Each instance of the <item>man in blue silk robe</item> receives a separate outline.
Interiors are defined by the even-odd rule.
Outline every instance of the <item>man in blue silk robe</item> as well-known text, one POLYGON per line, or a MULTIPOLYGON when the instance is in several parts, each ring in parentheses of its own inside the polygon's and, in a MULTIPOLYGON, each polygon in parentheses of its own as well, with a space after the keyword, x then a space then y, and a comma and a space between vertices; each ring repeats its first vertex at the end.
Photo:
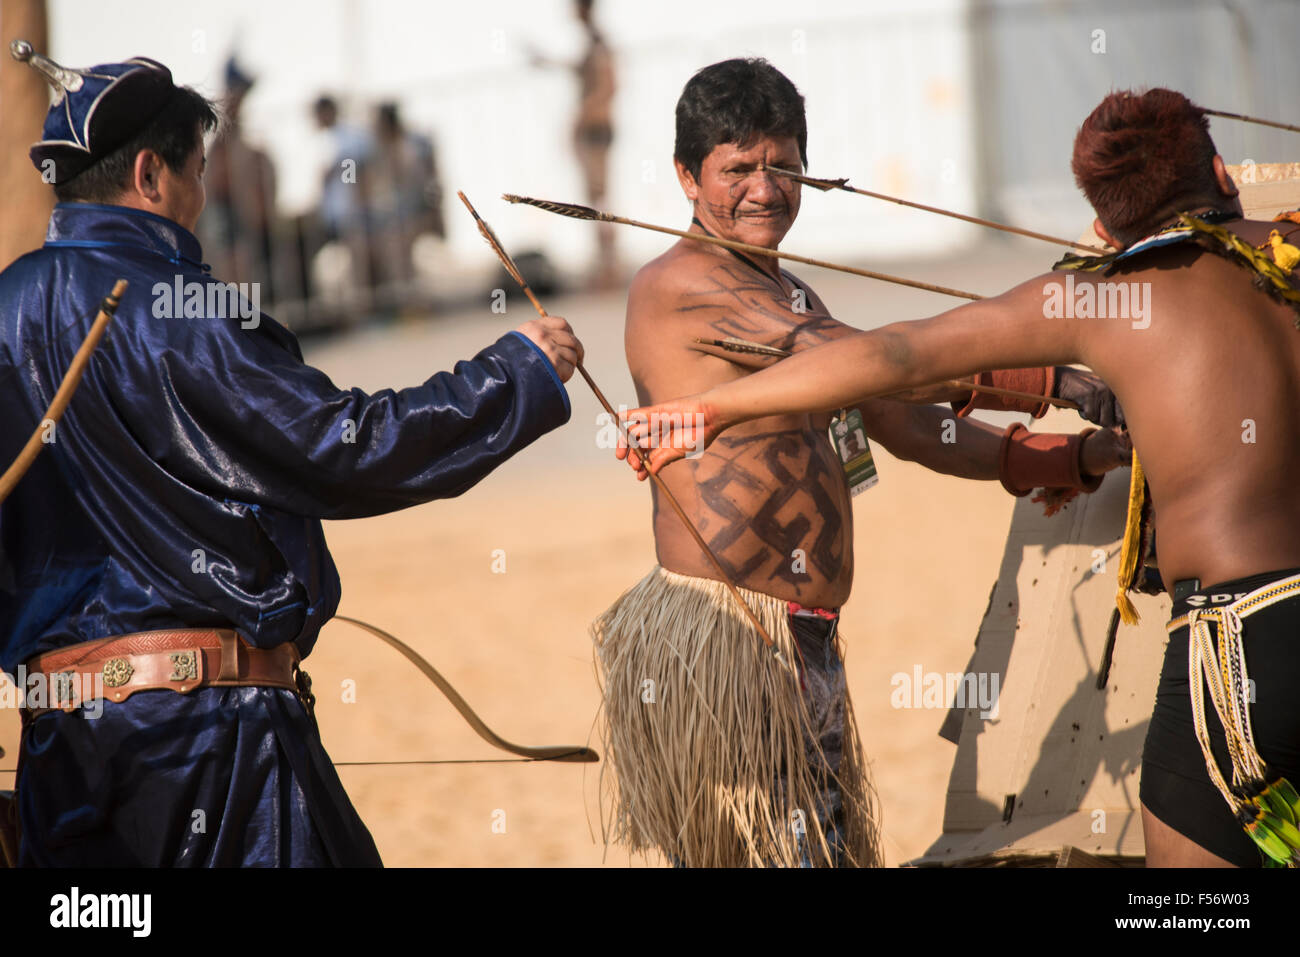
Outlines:
POLYGON ((339 606, 340 584, 320 520, 369 516, 463 493, 521 448, 569 420, 565 382, 581 357, 581 346, 563 319, 534 320, 417 387, 373 393, 338 388, 321 372, 303 363, 296 337, 208 274, 193 230, 203 206, 203 135, 216 124, 211 105, 193 90, 175 86, 166 66, 141 58, 75 72, 32 56, 57 93, 31 159, 57 193, 45 244, 0 273, 0 449, 7 464, 44 412, 106 294, 120 277, 131 284, 72 402, 32 469, 0 509, 0 668, 40 673, 43 661, 75 662, 101 691, 25 709, 17 785, 22 865, 379 865, 380 857, 323 748, 296 665, 339 606), (291 664, 294 678, 260 685, 244 671, 291 664), (180 671, 144 679, 161 653, 180 671), (113 639, 116 658, 88 666, 113 639))

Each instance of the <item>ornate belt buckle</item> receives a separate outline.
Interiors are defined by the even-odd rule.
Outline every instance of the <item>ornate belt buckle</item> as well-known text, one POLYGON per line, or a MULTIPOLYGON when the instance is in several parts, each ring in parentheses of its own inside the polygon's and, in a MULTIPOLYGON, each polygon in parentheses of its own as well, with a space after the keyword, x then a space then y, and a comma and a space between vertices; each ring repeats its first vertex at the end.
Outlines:
POLYGON ((130 680, 134 672, 134 668, 126 657, 118 657, 110 659, 104 663, 102 670, 102 677, 105 685, 114 688, 123 686, 130 680))
MULTIPOLYGON (((171 652, 168 656, 173 670, 168 676, 169 681, 189 682, 187 681, 199 681, 199 668, 198 651, 191 649, 185 651, 171 652)), ((189 690, 184 684, 180 690, 183 692, 189 690)))

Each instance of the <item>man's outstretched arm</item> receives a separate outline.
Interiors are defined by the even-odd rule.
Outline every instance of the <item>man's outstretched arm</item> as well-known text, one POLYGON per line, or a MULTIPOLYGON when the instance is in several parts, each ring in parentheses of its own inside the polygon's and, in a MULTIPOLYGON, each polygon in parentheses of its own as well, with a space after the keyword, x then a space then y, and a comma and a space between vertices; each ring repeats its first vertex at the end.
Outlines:
POLYGON ((421 385, 373 392, 339 388, 322 372, 304 363, 294 338, 269 321, 252 330, 214 320, 202 335, 191 336, 186 352, 176 348, 153 352, 118 338, 120 354, 140 368, 106 382, 114 397, 112 414, 127 416, 142 448, 172 476, 212 496, 316 518, 348 518, 374 515, 465 492, 521 448, 568 420, 571 406, 563 383, 581 357, 581 346, 563 318, 528 322, 449 371, 435 373, 421 385), (121 388, 120 383, 159 382, 157 390, 139 394, 121 388))
POLYGON ((812 413, 854 406, 866 399, 989 368, 1011 368, 1073 363, 1085 359, 1080 353, 1083 338, 1078 321, 1044 318, 1043 277, 1038 277, 997 297, 961 306, 930 319, 892 324, 873 331, 858 333, 785 359, 771 369, 718 386, 699 396, 635 411, 631 435, 645 446, 658 426, 673 424, 672 433, 655 435, 651 462, 655 469, 709 443, 724 429, 744 421, 775 414, 812 413))

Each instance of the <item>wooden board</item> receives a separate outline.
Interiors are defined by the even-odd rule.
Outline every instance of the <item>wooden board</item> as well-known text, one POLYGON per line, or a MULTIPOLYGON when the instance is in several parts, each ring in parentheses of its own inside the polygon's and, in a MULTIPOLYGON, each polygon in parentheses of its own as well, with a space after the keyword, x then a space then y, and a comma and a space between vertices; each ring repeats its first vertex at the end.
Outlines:
MULTIPOLYGON (((1127 497, 1127 470, 1111 473, 1096 493, 1079 497, 1051 518, 1027 496, 1017 502, 999 576, 967 671, 999 675, 1000 693, 996 717, 983 718, 978 708, 965 709, 945 807, 944 834, 916 863, 953 863, 1006 850, 1048 852, 1069 845, 1093 855, 1143 856, 1137 789, 1142 747, 1164 650, 1168 596, 1134 596, 1142 622, 1120 627, 1106 689, 1096 687, 1109 627, 1127 497)), ((1064 413, 1053 413, 1040 428, 1065 431, 1077 425, 1064 413)))

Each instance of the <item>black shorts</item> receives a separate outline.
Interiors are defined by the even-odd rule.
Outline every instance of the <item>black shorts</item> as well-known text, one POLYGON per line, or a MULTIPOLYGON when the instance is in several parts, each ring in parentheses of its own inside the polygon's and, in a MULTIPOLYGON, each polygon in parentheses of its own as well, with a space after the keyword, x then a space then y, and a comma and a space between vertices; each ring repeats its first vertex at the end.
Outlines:
MULTIPOLYGON (((1189 629, 1186 625, 1170 635, 1143 754, 1140 801, 1159 820, 1217 856, 1241 867, 1261 867, 1262 856, 1210 778, 1192 719, 1188 665, 1189 629)), ((1300 595, 1273 604, 1242 619, 1242 631, 1247 673, 1256 688, 1250 715, 1257 750, 1271 772, 1300 785, 1300 621, 1300 595)), ((1205 588, 1175 602, 1171 613, 1175 619, 1191 610, 1228 604, 1274 581, 1297 575, 1299 568, 1238 579, 1205 588)), ((1231 782, 1231 768, 1223 729, 1207 689, 1204 698, 1211 747, 1225 781, 1231 782)))

